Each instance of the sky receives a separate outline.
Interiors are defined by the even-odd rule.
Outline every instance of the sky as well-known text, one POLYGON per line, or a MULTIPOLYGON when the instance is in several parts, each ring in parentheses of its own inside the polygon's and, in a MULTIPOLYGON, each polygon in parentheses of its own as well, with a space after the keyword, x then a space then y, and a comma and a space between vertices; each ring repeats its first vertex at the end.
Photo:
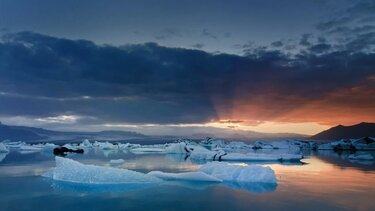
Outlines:
POLYGON ((297 133, 311 135, 338 124, 350 125, 362 122, 375 122, 375 0, 369 0, 250 0, 188 0, 130 0, 126 1, 114 0, 49 1, 33 0, 0 0, 0 121, 6 124, 35 126, 59 130, 129 130, 151 135, 186 135, 211 131, 253 131, 271 133, 297 133))

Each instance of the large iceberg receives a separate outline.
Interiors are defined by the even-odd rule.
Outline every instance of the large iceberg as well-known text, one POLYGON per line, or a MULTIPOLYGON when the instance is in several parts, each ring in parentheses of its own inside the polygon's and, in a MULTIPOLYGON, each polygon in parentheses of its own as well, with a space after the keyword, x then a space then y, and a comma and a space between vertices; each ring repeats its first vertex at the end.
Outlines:
POLYGON ((237 182, 260 183, 277 183, 276 176, 274 172, 270 167, 266 167, 254 165, 248 165, 244 166, 231 164, 223 162, 210 162, 201 166, 199 170, 200 171, 222 180, 228 182, 237 182))
POLYGON ((51 178, 55 180, 68 182, 88 184, 112 184, 135 183, 153 183, 163 181, 160 179, 169 180, 182 180, 197 181, 221 182, 223 181, 228 182, 277 183, 274 171, 269 167, 265 167, 253 165, 240 166, 223 162, 212 162, 202 165, 198 172, 171 173, 167 173, 159 171, 153 171, 146 174, 130 170, 110 167, 105 167, 93 165, 87 165, 67 158, 55 157, 56 163, 56 167, 49 170, 43 176, 51 178))
POLYGON ((112 184, 135 183, 151 183, 160 182, 161 180, 153 176, 134 171, 109 167, 105 167, 92 165, 86 165, 76 161, 66 158, 59 157, 55 157, 56 163, 56 167, 52 169, 44 174, 45 177, 49 177, 55 180, 68 182, 90 184, 112 184))

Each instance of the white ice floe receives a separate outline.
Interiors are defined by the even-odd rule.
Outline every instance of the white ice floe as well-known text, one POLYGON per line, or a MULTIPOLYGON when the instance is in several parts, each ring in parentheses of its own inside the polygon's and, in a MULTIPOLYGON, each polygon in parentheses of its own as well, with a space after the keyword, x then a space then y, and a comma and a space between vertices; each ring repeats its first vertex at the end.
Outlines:
POLYGON ((130 170, 92 165, 87 165, 67 158, 55 157, 56 161, 56 167, 51 169, 42 175, 44 176, 59 181, 86 184, 114 184, 137 183, 152 183, 159 182, 163 180, 176 180, 191 181, 214 182, 259 183, 277 183, 276 177, 274 171, 269 167, 264 167, 255 165, 243 166, 222 162, 213 162, 207 163, 201 166, 198 171, 194 172, 174 173, 167 173, 159 171, 153 171, 146 174, 130 170))
POLYGON ((6 146, 2 143, 0 143, 0 153, 5 153, 9 152, 9 149, 6 147, 8 146, 6 146))
POLYGON ((22 151, 33 152, 37 152, 42 151, 43 148, 42 147, 38 147, 29 145, 24 145, 19 148, 21 152, 22 151))
POLYGON ((186 154, 191 152, 191 151, 188 147, 186 143, 182 142, 178 143, 174 143, 168 144, 170 145, 166 147, 166 153, 171 154, 186 154))
POLYGON ((45 173, 43 176, 51 178, 55 180, 68 182, 90 184, 112 184, 135 183, 151 183, 160 182, 161 180, 153 176, 134 171, 123 169, 109 167, 105 167, 93 165, 86 165, 76 161, 66 158, 59 157, 55 157, 56 161, 56 167, 45 173))
POLYGON ((270 167, 266 167, 254 165, 243 166, 241 165, 236 165, 223 162, 210 162, 201 166, 199 170, 200 171, 222 180, 230 182, 235 182, 268 183, 277 183, 276 176, 274 172, 270 167))
POLYGON ((213 151, 206 149, 202 147, 196 147, 192 152, 189 157, 193 160, 207 160, 230 161, 297 161, 302 160, 303 156, 299 154, 273 154, 251 153, 227 153, 222 150, 220 151, 213 151))
POLYGON ((355 139, 343 139, 336 141, 334 141, 327 143, 320 144, 318 147, 319 150, 334 150, 338 151, 345 150, 351 151, 358 150, 365 150, 363 151, 371 150, 369 151, 375 150, 375 138, 369 137, 363 137, 365 138, 355 139))
POLYGON ((164 153, 167 151, 163 148, 159 148, 149 147, 142 147, 140 148, 136 148, 130 149, 130 152, 137 154, 140 153, 138 154, 149 153, 164 153))
POLYGON ((13 142, 9 140, 6 140, 2 142, 8 149, 15 149, 19 148, 24 145, 26 145, 26 143, 24 142, 16 141, 18 142, 13 142))
POLYGON ((193 181, 212 182, 222 182, 222 180, 215 177, 207 174, 203 172, 194 172, 174 173, 167 173, 159 171, 152 171, 147 174, 166 180, 180 180, 193 181))
POLYGON ((354 160, 374 160, 374 157, 369 153, 362 153, 358 154, 352 154, 348 156, 349 159, 354 160))
POLYGON ((116 165, 121 164, 125 162, 123 159, 112 159, 114 160, 110 160, 110 164, 115 164, 116 165))
POLYGON ((238 153, 230 153, 220 157, 220 160, 225 161, 293 161, 297 161, 301 160, 304 156, 297 154, 270 154, 250 153, 244 154, 238 153))

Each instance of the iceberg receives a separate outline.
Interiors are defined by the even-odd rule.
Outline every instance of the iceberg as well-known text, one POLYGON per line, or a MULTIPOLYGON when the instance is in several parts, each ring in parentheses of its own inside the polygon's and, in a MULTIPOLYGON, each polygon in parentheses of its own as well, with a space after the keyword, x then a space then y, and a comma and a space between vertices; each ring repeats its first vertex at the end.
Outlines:
POLYGON ((190 155, 190 159, 197 160, 213 160, 214 156, 218 153, 213 151, 212 151, 200 146, 196 146, 198 147, 195 147, 193 151, 192 151, 190 155))
POLYGON ((94 146, 96 146, 103 150, 117 150, 119 148, 118 145, 115 145, 111 143, 107 142, 101 143, 103 142, 96 142, 95 141, 94 146))
POLYGON ((251 153, 245 154, 237 153, 230 153, 219 157, 223 161, 297 161, 301 160, 304 156, 297 154, 271 154, 251 153))
POLYGON ((186 143, 182 142, 178 143, 173 143, 166 147, 166 152, 170 154, 187 154, 191 152, 192 151, 188 148, 186 143))
POLYGON ((202 147, 196 147, 194 149, 190 155, 191 160, 211 160, 216 161, 214 160, 221 161, 300 161, 303 157, 302 155, 298 154, 273 154, 251 153, 246 153, 248 154, 240 153, 226 153, 226 152, 222 150, 218 151, 213 151, 206 149, 202 147))
POLYGON ((135 154, 153 153, 164 153, 166 152, 165 149, 161 148, 147 147, 143 147, 139 148, 136 148, 130 149, 130 153, 131 152, 135 154))
POLYGON ((121 169, 110 167, 106 167, 91 165, 86 165, 76 161, 66 158, 59 157, 55 157, 56 163, 56 167, 46 172, 43 176, 51 178, 55 180, 75 183, 92 184, 113 184, 136 183, 151 183, 160 182, 161 180, 153 176, 130 170, 125 169, 121 169))
POLYGON ((0 153, 8 153, 9 151, 9 149, 2 143, 0 143, 0 153))
POLYGON ((78 146, 86 148, 92 148, 93 146, 92 142, 91 144, 90 141, 88 139, 84 139, 84 141, 78 146))
POLYGON ((223 162, 210 162, 201 166, 199 170, 200 171, 217 178, 222 180, 226 182, 238 182, 243 183, 241 182, 256 183, 277 183, 276 176, 273 170, 269 167, 265 167, 254 165, 249 165, 243 166, 235 165, 223 162))
POLYGON ((348 156, 349 159, 354 160, 374 160, 374 157, 369 153, 362 153, 358 154, 352 154, 348 156))
POLYGON ((126 162, 122 159, 112 159, 114 160, 110 160, 110 164, 118 165, 123 163, 126 162))
POLYGON ((38 152, 42 150, 44 148, 38 147, 37 147, 29 145, 24 145, 19 148, 21 152, 22 151, 33 152, 38 152))
POLYGON ((207 174, 203 172, 193 172, 173 173, 167 173, 159 171, 152 171, 147 174, 150 175, 151 175, 161 179, 168 180, 184 180, 191 181, 210 182, 222 182, 222 180, 215 177, 207 174))

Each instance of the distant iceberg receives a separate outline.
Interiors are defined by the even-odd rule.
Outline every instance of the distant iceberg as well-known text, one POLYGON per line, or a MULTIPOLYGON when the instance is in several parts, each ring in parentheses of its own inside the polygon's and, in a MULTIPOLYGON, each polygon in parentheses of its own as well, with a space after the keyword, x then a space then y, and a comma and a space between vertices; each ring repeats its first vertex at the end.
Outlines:
POLYGON ((166 152, 165 149, 161 148, 151 147, 139 147, 141 148, 136 148, 130 149, 130 153, 131 152, 135 154, 153 153, 164 153, 166 152))
POLYGON ((361 153, 357 154, 352 154, 348 156, 349 159, 354 160, 374 160, 374 157, 369 153, 361 153))
POLYGON ((202 147, 195 147, 190 156, 191 159, 196 160, 229 161, 300 161, 303 157, 302 155, 298 154, 273 154, 251 153, 226 153, 226 152, 222 150, 216 151, 212 151, 202 147))
POLYGON ((114 160, 110 160, 110 164, 114 165, 118 165, 123 163, 126 162, 122 159, 112 159, 114 160))

